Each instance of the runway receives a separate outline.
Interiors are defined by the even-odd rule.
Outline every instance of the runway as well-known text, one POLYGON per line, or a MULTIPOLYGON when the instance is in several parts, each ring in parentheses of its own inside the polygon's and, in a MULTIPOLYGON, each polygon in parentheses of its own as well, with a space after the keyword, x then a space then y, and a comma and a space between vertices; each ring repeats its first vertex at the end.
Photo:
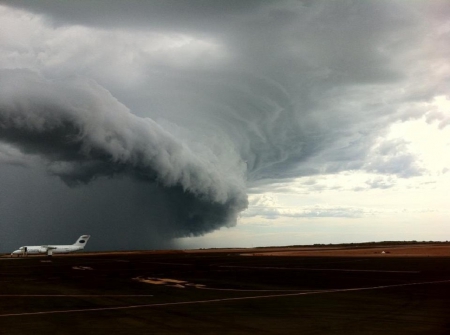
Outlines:
POLYGON ((199 253, 154 254, 142 253, 61 256, 52 258, 51 262, 41 262, 44 257, 31 257, 5 262, 0 258, 0 334, 14 335, 34 333, 91 334, 127 334, 135 332, 161 334, 296 334, 300 333, 327 334, 351 334, 448 333, 450 309, 450 258, 444 257, 395 258, 367 257, 243 257, 238 254, 203 251, 199 253))
MULTIPOLYGON (((397 287, 417 285, 426 285, 435 284, 450 283, 450 279, 448 280, 427 282, 380 286, 374 287, 368 287, 344 289, 325 290, 317 291, 293 293, 280 294, 257 296, 218 299, 191 301, 150 304, 111 307, 103 308, 80 309, 66 310, 58 310, 26 313, 0 314, 0 317, 25 316, 68 313, 92 312, 131 309, 169 306, 184 305, 207 304, 212 303, 236 301, 260 299, 277 298, 298 296, 318 294, 334 293, 355 291, 384 289, 397 287)), ((90 296, 94 295, 59 295, 59 297, 90 296)), ((45 296, 45 295, 34 295, 34 297, 45 296)), ((56 297, 53 295, 47 295, 47 297, 56 297)))
POLYGON ((244 268, 258 270, 265 270, 269 269, 280 270, 288 270, 311 271, 327 271, 350 272, 366 272, 387 273, 418 273, 421 271, 403 271, 383 270, 361 269, 350 269, 316 268, 297 268, 275 267, 251 267, 237 266, 233 266, 226 265, 220 267, 237 268, 244 268))

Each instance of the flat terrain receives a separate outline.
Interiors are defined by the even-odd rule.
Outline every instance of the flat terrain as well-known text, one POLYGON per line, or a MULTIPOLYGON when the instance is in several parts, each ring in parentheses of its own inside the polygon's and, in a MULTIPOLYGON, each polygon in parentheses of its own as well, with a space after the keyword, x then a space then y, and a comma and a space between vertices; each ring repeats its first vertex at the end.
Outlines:
POLYGON ((248 252, 242 251, 243 255, 254 256, 309 256, 346 257, 431 257, 450 257, 450 245, 446 243, 441 245, 420 244, 412 245, 386 245, 370 247, 366 246, 362 247, 349 246, 345 247, 333 246, 329 247, 325 246, 319 247, 302 247, 280 248, 273 248, 269 249, 261 248, 253 249, 254 251, 248 252))
POLYGON ((448 246, 384 246, 380 248, 291 248, 157 252, 95 253, 51 257, 0 258, 0 334, 183 334, 450 334, 450 259, 448 246))

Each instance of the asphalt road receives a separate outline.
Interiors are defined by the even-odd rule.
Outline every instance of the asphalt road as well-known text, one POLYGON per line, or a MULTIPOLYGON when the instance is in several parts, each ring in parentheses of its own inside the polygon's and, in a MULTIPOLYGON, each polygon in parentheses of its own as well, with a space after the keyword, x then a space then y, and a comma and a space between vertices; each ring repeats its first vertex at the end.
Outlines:
POLYGON ((53 257, 50 262, 46 257, 10 258, 0 259, 0 334, 131 334, 137 332, 144 334, 410 334, 450 334, 450 258, 442 257, 375 258, 299 257, 245 257, 232 253, 204 253, 83 255, 53 257))

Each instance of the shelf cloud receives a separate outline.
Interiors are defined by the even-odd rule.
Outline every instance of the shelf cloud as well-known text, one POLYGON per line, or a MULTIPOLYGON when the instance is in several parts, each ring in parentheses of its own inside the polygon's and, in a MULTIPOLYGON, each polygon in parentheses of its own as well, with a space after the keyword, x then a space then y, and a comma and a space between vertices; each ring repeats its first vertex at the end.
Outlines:
MULTIPOLYGON (((376 174, 407 178, 425 173, 403 141, 389 139, 379 142, 390 125, 398 121, 419 118, 427 114, 427 106, 437 94, 445 94, 449 71, 445 66, 450 49, 442 16, 436 15, 446 8, 438 2, 425 8, 420 4, 391 1, 344 2, 336 1, 228 1, 224 2, 186 1, 106 1, 72 2, 20 1, 1 1, 0 16, 8 33, 0 35, 0 173, 2 223, 8 236, 45 237, 59 238, 65 232, 97 234, 106 235, 98 248, 141 248, 169 246, 173 238, 198 235, 236 224, 239 216, 248 206, 247 193, 270 189, 274 183, 300 177, 359 170, 376 174), (433 29, 424 23, 426 17, 434 22, 433 29), (439 52, 432 48, 440 40, 439 52)), ((359 212, 332 209, 330 216, 359 216, 359 212)), ((317 215, 305 210, 299 216, 317 215)))

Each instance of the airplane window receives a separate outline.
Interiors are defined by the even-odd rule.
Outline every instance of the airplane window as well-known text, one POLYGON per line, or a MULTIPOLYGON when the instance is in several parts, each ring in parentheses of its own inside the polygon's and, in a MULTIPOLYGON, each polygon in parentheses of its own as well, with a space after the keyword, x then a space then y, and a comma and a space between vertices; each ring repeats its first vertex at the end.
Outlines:
POLYGON ((84 240, 80 240, 79 243, 85 243, 85 241, 84 240))

